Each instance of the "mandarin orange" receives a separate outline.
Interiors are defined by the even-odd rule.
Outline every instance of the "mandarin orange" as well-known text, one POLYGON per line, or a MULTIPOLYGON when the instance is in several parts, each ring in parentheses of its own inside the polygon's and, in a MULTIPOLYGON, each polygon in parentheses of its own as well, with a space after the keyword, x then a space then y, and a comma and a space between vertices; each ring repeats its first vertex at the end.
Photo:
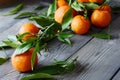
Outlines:
POLYGON ((90 23, 89 19, 85 18, 84 16, 78 15, 74 17, 71 23, 71 28, 75 33, 80 34, 85 34, 89 31, 90 27, 90 23))
MULTIPOLYGON (((34 50, 32 47, 31 49, 21 54, 17 55, 13 54, 11 58, 11 60, 13 68, 14 68, 20 72, 24 72, 31 71, 32 67, 31 66, 31 62, 32 54, 34 50)), ((38 57, 36 54, 35 63, 34 61, 34 65, 36 68, 38 61, 38 57)))
POLYGON ((19 31, 20 36, 21 34, 29 32, 30 34, 25 35, 22 40, 25 41, 29 39, 30 38, 34 38, 35 37, 35 33, 36 35, 39 31, 39 28, 35 25, 32 23, 26 23, 22 25, 19 31))

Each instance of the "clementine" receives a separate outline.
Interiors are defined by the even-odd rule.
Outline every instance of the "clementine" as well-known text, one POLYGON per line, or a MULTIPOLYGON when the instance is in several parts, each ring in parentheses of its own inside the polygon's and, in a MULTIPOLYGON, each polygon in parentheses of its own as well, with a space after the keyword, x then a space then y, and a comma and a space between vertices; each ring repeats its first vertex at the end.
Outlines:
POLYGON ((89 0, 89 2, 101 3, 102 3, 106 0, 89 0))
POLYGON ((111 15, 108 11, 100 10, 94 10, 91 16, 91 21, 95 26, 103 28, 106 27, 110 24, 111 20, 111 15))
POLYGON ((106 5, 102 6, 98 9, 108 11, 110 14, 112 11, 112 10, 110 6, 109 5, 106 5))
POLYGON ((68 2, 65 0, 57 0, 57 8, 61 7, 62 6, 68 5, 68 2))
POLYGON ((90 28, 90 23, 89 19, 85 18, 84 16, 78 15, 74 17, 71 23, 71 28, 75 33, 80 34, 84 34, 88 32, 90 28))
POLYGON ((76 0, 79 2, 89 2, 89 0, 76 0))
MULTIPOLYGON (((63 18, 66 13, 71 7, 67 5, 65 6, 63 6, 57 9, 54 16, 55 21, 61 24, 62 24, 62 22, 63 18)), ((78 14, 73 8, 72 11, 72 15, 74 16, 78 14)))
POLYGON ((35 37, 35 33, 36 35, 39 31, 39 28, 35 25, 32 23, 26 23, 22 25, 19 31, 19 34, 21 34, 29 32, 30 34, 25 35, 22 39, 24 41, 28 40, 30 38, 34 38, 35 37))
MULTIPOLYGON (((13 54, 11 58, 12 66, 17 70, 21 72, 24 72, 31 71, 32 67, 31 69, 31 60, 32 54, 34 50, 32 47, 31 49, 27 51, 22 54, 17 55, 13 54)), ((34 64, 36 65, 34 65, 36 68, 38 61, 38 57, 36 54, 36 56, 34 64)))

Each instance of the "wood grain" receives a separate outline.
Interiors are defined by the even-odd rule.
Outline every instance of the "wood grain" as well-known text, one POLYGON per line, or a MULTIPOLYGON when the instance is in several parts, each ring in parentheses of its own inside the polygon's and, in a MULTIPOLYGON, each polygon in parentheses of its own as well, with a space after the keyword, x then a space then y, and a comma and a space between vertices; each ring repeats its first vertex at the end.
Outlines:
MULTIPOLYGON (((110 26, 111 26, 111 34, 112 38, 111 40, 107 40, 94 38, 88 35, 75 35, 75 36, 71 38, 73 45, 72 47, 69 46, 61 42, 60 42, 56 39, 55 39, 48 44, 49 51, 46 52, 42 51, 42 55, 40 56, 39 57, 39 65, 37 66, 42 66, 47 65, 52 63, 55 58, 59 60, 64 60, 74 58, 77 56, 78 56, 78 61, 76 67, 76 69, 72 72, 64 75, 58 76, 58 80, 109 80, 115 73, 120 67, 120 48, 119 50, 120 44, 119 45, 120 39, 120 22, 120 18, 119 14, 113 14, 113 20, 110 26)), ((20 27, 23 23, 28 22, 28 19, 17 20, 13 19, 17 14, 15 15, 9 16, 5 16, 7 17, 0 16, 0 20, 3 20, 3 18, 5 22, 1 21, 0 30, 0 41, 1 41, 7 37, 9 35, 16 35, 20 27)), ((21 73, 21 74, 12 68, 12 66, 10 60, 4 64, 0 66, 0 80, 20 80, 21 78, 30 73, 21 73), (2 75, 1 73, 2 71, 2 75)), ((23 3, 27 5, 26 6, 21 12, 28 11, 32 10, 38 5, 44 4, 44 3, 40 1, 40 0, 31 0, 23 3)), ((5 7, 5 8, 0 9, 0 14, 6 13, 6 12, 12 8, 14 7, 12 6, 8 8, 5 7)), ((7 54, 8 53, 10 57, 14 51, 14 49, 9 49, 11 50, 7 50, 7 54)), ((97 32, 102 30, 100 29, 98 31, 98 28, 94 28, 93 32, 94 31, 97 32)), ((114 76, 116 77, 114 78, 119 80, 119 72, 118 75, 114 76)), ((104 29, 103 32, 107 31, 107 29, 104 29)), ((45 3, 46 6, 48 3, 45 3)), ((1 54, 3 51, 0 51, 1 54)), ((1 57, 2 55, 0 54, 0 55, 1 57)))

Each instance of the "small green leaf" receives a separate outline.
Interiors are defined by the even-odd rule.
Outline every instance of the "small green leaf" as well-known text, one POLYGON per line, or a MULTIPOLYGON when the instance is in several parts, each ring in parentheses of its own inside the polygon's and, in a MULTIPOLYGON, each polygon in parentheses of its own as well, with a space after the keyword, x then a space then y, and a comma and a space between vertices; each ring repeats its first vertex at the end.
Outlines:
POLYGON ((34 50, 32 54, 31 64, 32 66, 32 71, 34 68, 34 64, 37 53, 38 52, 40 51, 40 46, 39 42, 37 42, 34 50))
POLYGON ((30 49, 32 47, 32 43, 30 43, 24 42, 26 43, 22 43, 21 45, 16 48, 15 52, 16 56, 18 54, 22 54, 26 51, 30 49))
POLYGON ((71 4, 76 0, 67 0, 70 6, 71 6, 71 4))
POLYGON ((52 75, 44 73, 37 73, 29 75, 28 75, 22 78, 21 80, 25 80, 38 79, 53 79, 54 77, 52 75))
POLYGON ((8 38, 2 42, 6 45, 5 46, 13 47, 11 48, 17 48, 20 44, 21 46, 21 42, 18 41, 16 37, 17 36, 8 36, 8 38))
POLYGON ((65 73, 69 72, 74 70, 76 61, 77 61, 77 58, 74 59, 69 61, 64 60, 66 61, 58 61, 56 60, 53 64, 39 68, 32 73, 35 73, 40 72, 49 74, 53 75, 65 73))
POLYGON ((71 43, 70 38, 74 35, 72 34, 67 33, 61 32, 56 35, 59 40, 68 44, 71 45, 71 43))
POLYGON ((32 17, 33 16, 37 16, 37 13, 33 12, 24 12, 15 17, 15 19, 19 19, 32 17))
POLYGON ((73 34, 62 32, 61 32, 56 35, 62 38, 70 38, 74 35, 73 34))
POLYGON ((110 39, 110 34, 104 33, 94 33, 96 34, 92 34, 90 35, 97 38, 106 39, 110 39))
POLYGON ((21 39, 28 34, 32 34, 29 32, 25 32, 27 33, 24 33, 20 35, 18 33, 17 37, 18 42, 19 41, 23 40, 21 39))
POLYGON ((62 30, 64 30, 68 29, 69 26, 72 20, 72 9, 69 9, 63 18, 62 25, 62 30))
POLYGON ((23 9, 23 4, 20 4, 18 5, 7 14, 6 14, 3 16, 12 15, 18 13, 19 11, 23 9))
POLYGON ((30 20, 35 20, 40 26, 45 27, 51 25, 54 21, 54 20, 47 17, 41 16, 37 16, 35 17, 31 17, 30 20))
POLYGON ((56 4, 57 0, 54 0, 53 4, 50 5, 48 9, 47 16, 51 16, 49 15, 54 14, 54 12, 55 12, 57 8, 56 4))
POLYGON ((35 10, 41 10, 45 8, 45 6, 42 6, 40 5, 36 7, 35 10))
POLYGON ((7 49, 12 48, 6 44, 2 42, 0 44, 0 51, 2 48, 7 49))
POLYGON ((0 65, 1 65, 7 61, 8 61, 8 58, 0 58, 0 65))
POLYGON ((77 11, 84 11, 85 7, 83 4, 84 3, 80 3, 76 1, 75 0, 73 4, 72 2, 72 6, 71 4, 72 8, 73 8, 77 11))
POLYGON ((99 5, 95 3, 83 3, 86 8, 89 9, 95 9, 99 7, 99 5))
POLYGON ((103 4, 101 5, 104 5, 109 4, 110 0, 105 0, 103 4))

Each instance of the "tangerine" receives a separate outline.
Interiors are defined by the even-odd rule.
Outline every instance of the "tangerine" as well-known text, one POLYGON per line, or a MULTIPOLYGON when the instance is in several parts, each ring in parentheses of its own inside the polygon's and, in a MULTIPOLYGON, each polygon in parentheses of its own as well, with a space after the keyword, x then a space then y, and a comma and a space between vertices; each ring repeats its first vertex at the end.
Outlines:
MULTIPOLYGON (((65 6, 63 6, 57 9, 54 16, 55 21, 61 24, 62 24, 62 22, 63 18, 66 13, 71 7, 67 5, 65 6)), ((73 8, 72 11, 72 15, 74 16, 78 14, 73 8)))
POLYGON ((89 0, 89 2, 100 3, 102 3, 106 0, 89 0))
POLYGON ((79 2, 89 2, 89 0, 76 0, 79 2))
POLYGON ((61 7, 62 6, 68 5, 68 2, 65 0, 57 0, 57 8, 61 7))
POLYGON ((111 15, 108 11, 100 10, 94 10, 91 16, 91 21, 95 26, 103 28, 106 27, 110 24, 111 20, 111 15))
POLYGON ((112 10, 110 6, 109 5, 106 5, 102 6, 98 9, 108 11, 110 14, 112 11, 112 10))
POLYGON ((88 32, 90 28, 90 23, 89 19, 84 17, 85 16, 78 15, 76 16, 72 19, 71 26, 71 28, 75 33, 80 34, 84 34, 88 32))
POLYGON ((36 35, 39 31, 39 28, 35 25, 32 23, 26 23, 22 25, 19 31, 19 34, 21 34, 29 32, 30 34, 25 35, 22 39, 24 41, 28 40, 30 38, 34 38, 35 37, 35 33, 36 35))
MULTIPOLYGON (((17 55, 13 54, 11 58, 12 66, 17 70, 21 72, 24 72, 31 71, 32 67, 31 66, 31 62, 32 54, 34 50, 32 47, 31 49, 30 49, 27 51, 21 54, 17 55)), ((38 61, 38 57, 36 54, 35 63, 34 61, 34 65, 36 68, 38 61)))

